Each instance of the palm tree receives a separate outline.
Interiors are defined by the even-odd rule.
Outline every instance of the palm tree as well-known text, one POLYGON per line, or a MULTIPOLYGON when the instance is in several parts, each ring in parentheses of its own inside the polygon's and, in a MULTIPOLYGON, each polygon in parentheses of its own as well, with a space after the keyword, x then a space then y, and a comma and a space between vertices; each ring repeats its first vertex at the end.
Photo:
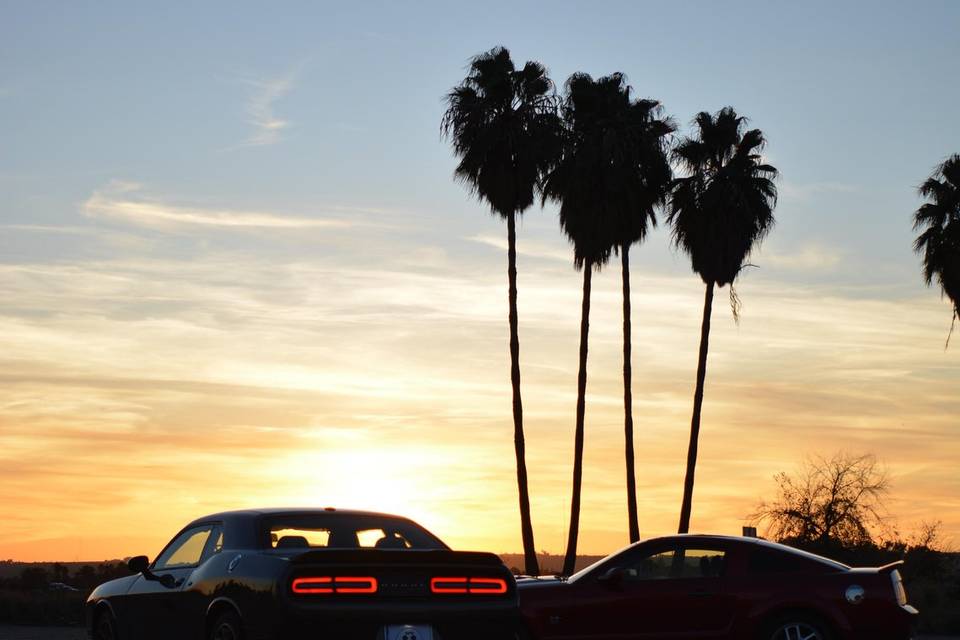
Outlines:
POLYGON ((526 467, 520 382, 516 273, 516 218, 534 203, 536 188, 545 170, 559 152, 561 128, 553 84, 542 65, 536 62, 527 62, 521 70, 515 69, 508 50, 497 47, 472 59, 467 77, 447 95, 448 106, 441 125, 443 134, 450 139, 459 162, 455 170, 455 178, 467 185, 471 192, 490 206, 492 213, 506 218, 508 233, 508 292, 513 422, 522 539, 525 558, 525 573, 532 575, 539 574, 531 517, 526 467))
POLYGON ((914 230, 923 230, 914 242, 914 249, 923 256, 923 267, 925 282, 930 286, 935 278, 943 292, 953 304, 953 321, 951 325, 951 334, 957 319, 960 315, 960 154, 954 154, 944 161, 919 188, 920 195, 930 200, 922 205, 914 214, 914 230))
POLYGON ((706 112, 699 113, 694 120, 698 138, 683 138, 674 151, 675 157, 687 175, 674 181, 668 220, 672 224, 674 243, 690 256, 693 269, 706 284, 695 394, 679 528, 680 533, 687 533, 689 528, 704 388, 712 306, 715 286, 731 285, 731 303, 737 316, 736 297, 732 286, 752 250, 770 230, 774 222, 773 211, 778 196, 774 182, 778 170, 763 162, 760 152, 766 142, 759 129, 744 131, 746 119, 727 106, 714 116, 706 112))
POLYGON ((636 133, 629 141, 636 146, 631 150, 637 172, 631 184, 630 201, 623 204, 625 209, 618 235, 618 246, 621 257, 623 308, 623 346, 624 420, 626 476, 629 542, 637 542, 640 538, 636 494, 632 405, 632 371, 631 354, 632 344, 629 249, 632 244, 641 242, 645 239, 649 226, 656 226, 655 207, 664 203, 673 174, 667 156, 666 139, 677 128, 671 118, 663 118, 660 103, 653 100, 636 100, 630 105, 625 124, 636 133))
POLYGON ((629 225, 643 233, 652 214, 646 177, 640 169, 650 146, 649 141, 659 106, 653 101, 632 101, 623 74, 615 74, 595 80, 590 75, 577 73, 568 79, 562 111, 566 131, 562 152, 544 182, 543 199, 560 203, 559 216, 561 227, 573 244, 575 268, 583 270, 578 383, 570 525, 563 572, 568 575, 574 571, 578 538, 582 475, 590 302, 592 271, 601 269, 624 239, 624 228, 629 225))

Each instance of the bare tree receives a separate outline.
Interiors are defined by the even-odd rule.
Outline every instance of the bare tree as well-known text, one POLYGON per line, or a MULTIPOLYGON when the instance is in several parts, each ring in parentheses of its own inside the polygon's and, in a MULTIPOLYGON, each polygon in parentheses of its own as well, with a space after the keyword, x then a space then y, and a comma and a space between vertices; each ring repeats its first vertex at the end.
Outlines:
POLYGON ((887 518, 883 503, 889 491, 889 477, 873 455, 857 455, 841 452, 827 458, 818 456, 807 460, 794 476, 783 472, 774 476, 778 489, 777 498, 771 502, 762 501, 748 518, 755 524, 766 523, 766 536, 777 540, 815 544, 819 546, 835 545, 852 546, 872 543, 872 532, 885 526, 887 518))

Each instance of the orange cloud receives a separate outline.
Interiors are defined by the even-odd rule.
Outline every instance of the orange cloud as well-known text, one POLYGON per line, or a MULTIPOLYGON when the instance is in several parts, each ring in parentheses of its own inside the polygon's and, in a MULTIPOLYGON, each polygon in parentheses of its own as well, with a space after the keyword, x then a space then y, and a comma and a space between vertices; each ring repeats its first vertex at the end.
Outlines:
MULTIPOLYGON (((145 259, 0 267, 0 293, 7 302, 0 318, 0 407, 0 558, 89 560, 155 552, 188 519, 220 509, 266 505, 328 505, 395 511, 415 517, 456 547, 519 550, 509 397, 503 276, 499 271, 445 268, 404 270, 348 268, 324 260, 275 263, 209 255, 192 263, 145 259)), ((958 415, 956 351, 943 352, 945 310, 936 300, 842 295, 753 277, 740 286, 745 312, 739 328, 720 304, 715 311, 693 521, 695 530, 736 533, 757 500, 773 491, 772 474, 792 468, 805 454, 844 450, 873 452, 889 465, 894 480, 894 510, 906 530, 923 519, 943 519, 947 536, 960 540, 960 482, 951 465, 960 453, 953 416, 958 415)), ((701 294, 696 278, 637 273, 634 304, 635 423, 641 526, 644 535, 671 532, 676 526, 693 383, 701 294)), ((562 552, 568 515, 579 304, 578 275, 560 261, 546 261, 521 270, 521 357, 533 509, 538 547, 562 552)), ((626 541, 622 459, 619 274, 613 269, 595 278, 588 391, 582 552, 608 552, 626 541)))

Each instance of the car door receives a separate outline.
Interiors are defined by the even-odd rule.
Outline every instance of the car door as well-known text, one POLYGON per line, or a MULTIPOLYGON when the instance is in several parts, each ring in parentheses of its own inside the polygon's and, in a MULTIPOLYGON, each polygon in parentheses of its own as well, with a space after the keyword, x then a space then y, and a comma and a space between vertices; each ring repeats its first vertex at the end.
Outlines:
POLYGON ((195 577, 212 557, 223 549, 223 533, 221 525, 215 524, 208 535, 199 560, 190 567, 179 567, 174 569, 178 574, 176 588, 171 590, 165 595, 166 613, 170 620, 169 628, 173 630, 173 637, 184 640, 203 639, 206 611, 210 596, 194 585, 195 577))
POLYGON ((185 632, 190 622, 183 619, 183 589, 191 574, 201 562, 208 547, 215 524, 204 524, 187 529, 176 536, 165 548, 150 567, 150 575, 140 575, 128 594, 133 616, 132 625, 136 631, 136 638, 144 640, 164 640, 189 637, 185 632))
POLYGON ((571 637, 592 637, 613 640, 637 640, 664 637, 723 637, 727 632, 733 617, 733 606, 724 585, 725 551, 721 546, 675 541, 651 546, 640 546, 625 554, 623 558, 596 577, 592 592, 592 620, 582 619, 573 624, 578 629, 571 637))
POLYGON ((659 609, 664 603, 658 600, 659 581, 669 577, 670 567, 675 549, 667 542, 659 541, 634 547, 611 559, 587 575, 575 578, 570 584, 568 596, 550 614, 550 637, 565 640, 620 640, 657 637, 669 628, 666 618, 659 609))

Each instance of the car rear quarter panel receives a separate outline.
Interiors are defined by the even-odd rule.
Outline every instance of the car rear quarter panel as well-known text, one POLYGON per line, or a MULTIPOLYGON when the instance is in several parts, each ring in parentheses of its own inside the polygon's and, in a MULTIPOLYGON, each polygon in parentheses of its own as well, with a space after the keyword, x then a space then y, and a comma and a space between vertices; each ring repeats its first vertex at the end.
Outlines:
POLYGON ((289 561, 283 557, 265 555, 256 551, 233 550, 223 552, 207 563, 191 576, 192 584, 188 587, 197 593, 203 610, 199 612, 205 622, 211 622, 210 617, 218 614, 222 607, 228 604, 233 607, 241 618, 251 640, 262 637, 268 637, 280 613, 279 592, 289 570, 289 561))
POLYGON ((836 640, 853 640, 861 638, 894 638, 905 640, 909 635, 909 621, 895 601, 889 575, 843 571, 817 575, 789 575, 736 578, 730 585, 739 595, 743 615, 738 626, 739 635, 746 638, 757 637, 767 622, 781 613, 789 611, 813 614, 828 624, 836 640), (846 588, 857 584, 865 589, 865 599, 857 605, 849 602, 845 598, 846 588))

